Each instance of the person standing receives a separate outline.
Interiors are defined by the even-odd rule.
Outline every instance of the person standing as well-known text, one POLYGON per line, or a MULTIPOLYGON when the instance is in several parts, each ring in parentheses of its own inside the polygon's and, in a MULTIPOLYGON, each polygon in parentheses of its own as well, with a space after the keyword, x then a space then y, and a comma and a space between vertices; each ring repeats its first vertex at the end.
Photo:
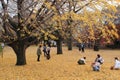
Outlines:
POLYGON ((81 50, 81 43, 78 43, 78 48, 80 52, 81 50))
POLYGON ((1 55, 3 59, 3 51, 5 44, 3 43, 1 43, 1 55))
POLYGON ((47 48, 45 44, 44 45, 43 47, 44 57, 48 56, 47 55, 47 48))
POLYGON ((4 48, 5 44, 3 43, 1 43, 2 50, 4 48))
POLYGON ((83 53, 84 51, 85 45, 83 44, 85 43, 81 43, 81 49, 83 53))
POLYGON ((47 59, 50 59, 50 46, 48 44, 47 51, 47 59))
POLYGON ((42 53, 41 49, 41 45, 40 44, 37 50, 37 61, 40 61, 40 56, 42 53))

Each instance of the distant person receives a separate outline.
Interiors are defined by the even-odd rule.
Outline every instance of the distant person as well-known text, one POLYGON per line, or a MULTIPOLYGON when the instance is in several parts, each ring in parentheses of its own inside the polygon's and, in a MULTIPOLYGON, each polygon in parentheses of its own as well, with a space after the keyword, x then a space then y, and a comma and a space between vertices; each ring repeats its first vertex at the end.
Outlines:
POLYGON ((47 55, 47 46, 44 44, 43 48, 44 56, 45 58, 47 55))
POLYGON ((81 43, 81 49, 83 53, 84 51, 85 45, 83 44, 85 43, 81 43))
POLYGON ((37 50, 37 54, 38 58, 37 56, 37 61, 40 61, 40 56, 42 53, 41 49, 41 45, 40 45, 37 50))
POLYGON ((79 51, 81 51, 81 43, 78 43, 77 48, 78 46, 79 51))
POLYGON ((1 50, 2 54, 1 53, 2 57, 3 59, 3 51, 5 44, 3 43, 2 42, 0 48, 1 48, 0 52, 1 50))
POLYGON ((120 68, 120 59, 119 61, 118 57, 113 58, 115 59, 115 63, 114 64, 111 68, 111 70, 119 70, 120 68))
POLYGON ((48 45, 46 52, 47 50, 47 57, 46 55, 47 59, 50 59, 50 46, 48 45))
POLYGON ((5 44, 3 43, 1 43, 2 50, 4 48, 5 44))
POLYGON ((96 57, 95 62, 98 62, 99 60, 100 64, 103 64, 104 60, 99 53, 98 55, 97 53, 97 59, 96 57))
POLYGON ((79 59, 77 63, 80 65, 82 65, 86 64, 86 57, 82 57, 84 58, 79 59))

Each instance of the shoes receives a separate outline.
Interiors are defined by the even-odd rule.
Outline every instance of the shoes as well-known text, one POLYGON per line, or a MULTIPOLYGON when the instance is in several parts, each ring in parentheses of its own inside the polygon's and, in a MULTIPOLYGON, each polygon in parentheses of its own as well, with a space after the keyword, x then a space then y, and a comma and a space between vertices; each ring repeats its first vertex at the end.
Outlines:
POLYGON ((39 62, 40 62, 40 60, 36 60, 39 62))

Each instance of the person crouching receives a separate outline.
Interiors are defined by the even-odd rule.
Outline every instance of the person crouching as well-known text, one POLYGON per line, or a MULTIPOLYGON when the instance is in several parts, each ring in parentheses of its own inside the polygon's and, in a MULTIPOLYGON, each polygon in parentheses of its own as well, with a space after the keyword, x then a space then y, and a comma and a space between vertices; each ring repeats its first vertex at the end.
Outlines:
POLYGON ((82 65, 86 64, 86 57, 82 57, 84 58, 79 59, 77 63, 80 65, 82 65))
POLYGON ((100 71, 101 61, 99 60, 96 62, 92 63, 93 72, 94 71, 100 71))
POLYGON ((113 58, 115 59, 115 62, 113 66, 112 65, 110 69, 113 70, 119 70, 120 68, 120 59, 119 61, 118 57, 113 58))

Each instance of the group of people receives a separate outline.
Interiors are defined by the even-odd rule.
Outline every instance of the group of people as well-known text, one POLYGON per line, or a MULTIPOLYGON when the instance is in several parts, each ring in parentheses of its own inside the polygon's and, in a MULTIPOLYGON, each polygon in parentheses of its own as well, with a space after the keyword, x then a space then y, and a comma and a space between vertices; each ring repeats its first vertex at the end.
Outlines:
POLYGON ((43 49, 42 51, 41 49, 42 47, 40 44, 37 50, 37 61, 40 61, 40 56, 42 53, 42 52, 43 50, 44 55, 44 57, 47 57, 45 58, 49 60, 50 58, 50 46, 48 46, 44 44, 43 49))
MULTIPOLYGON (((97 56, 94 62, 91 64, 93 71, 100 71, 100 68, 104 61, 104 59, 99 55, 101 54, 97 54, 97 56)), ((119 70, 120 68, 120 59, 119 61, 118 57, 113 58, 115 59, 115 61, 114 65, 109 68, 112 70, 119 70)), ((79 59, 77 63, 81 65, 87 64, 86 63, 86 57, 82 57, 84 58, 79 59)))

